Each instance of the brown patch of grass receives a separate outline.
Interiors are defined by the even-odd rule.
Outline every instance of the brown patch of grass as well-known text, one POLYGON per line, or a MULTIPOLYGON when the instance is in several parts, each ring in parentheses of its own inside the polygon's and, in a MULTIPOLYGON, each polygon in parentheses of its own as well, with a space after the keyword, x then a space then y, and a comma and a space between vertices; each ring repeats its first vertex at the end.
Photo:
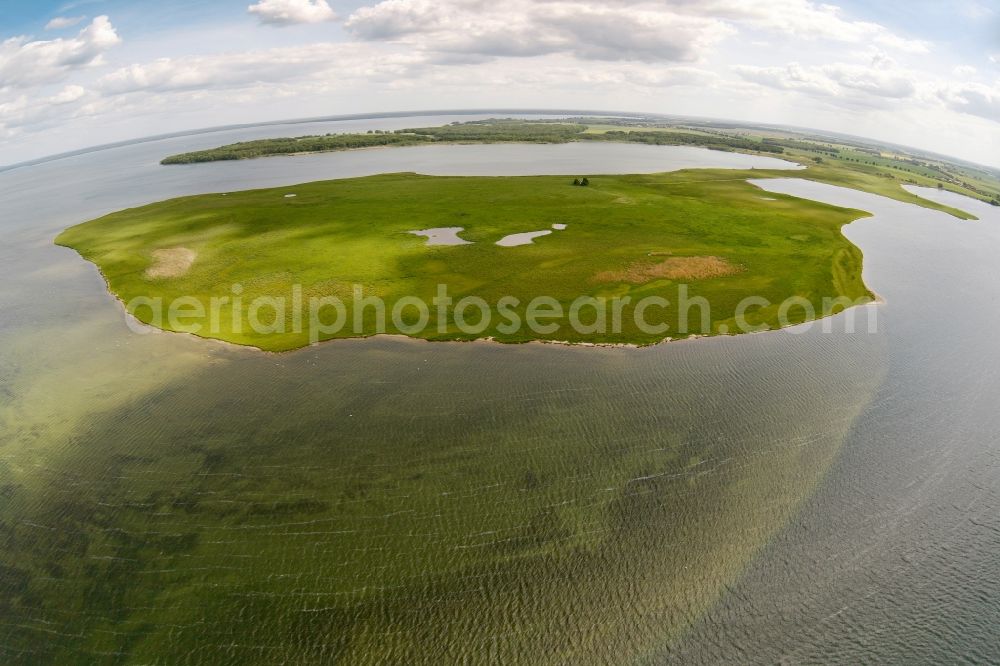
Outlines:
POLYGON ((642 284, 657 279, 686 280, 697 280, 734 275, 744 271, 744 267, 736 265, 723 258, 716 256, 694 256, 690 257, 671 257, 659 263, 653 264, 642 262, 634 262, 621 271, 605 271, 594 276, 593 282, 625 282, 635 284, 642 284))
POLYGON ((154 250, 152 254, 154 263, 145 272, 145 276, 152 279, 173 278, 179 277, 187 273, 196 258, 197 253, 187 248, 181 247, 154 250))

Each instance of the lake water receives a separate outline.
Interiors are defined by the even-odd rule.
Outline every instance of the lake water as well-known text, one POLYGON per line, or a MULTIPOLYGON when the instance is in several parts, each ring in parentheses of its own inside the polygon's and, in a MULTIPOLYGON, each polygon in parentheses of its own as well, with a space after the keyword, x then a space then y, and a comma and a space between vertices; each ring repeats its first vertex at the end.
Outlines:
POLYGON ((548 235, 552 233, 551 229, 546 230, 516 233, 505 236, 496 242, 497 246, 510 247, 532 244, 535 239, 548 235))
POLYGON ((1000 215, 989 206, 963 201, 982 220, 973 222, 855 192, 789 179, 761 184, 769 190, 846 204, 876 213, 844 230, 865 251, 865 279, 886 303, 835 317, 827 334, 820 325, 767 334, 672 343, 641 350, 477 343, 427 343, 395 338, 341 341, 275 357, 175 334, 134 334, 93 266, 50 241, 62 228, 101 214, 177 195, 251 188, 389 171, 449 174, 625 173, 693 166, 767 166, 772 160, 692 149, 606 144, 543 146, 433 146, 161 168, 161 156, 244 138, 329 131, 439 124, 444 117, 240 130, 132 145, 0 174, 0 661, 7 663, 566 663, 985 662, 1000 659, 1000 464, 996 444, 1000 421, 1000 360, 994 334, 1000 322, 1000 215), (879 325, 872 335, 864 324, 873 312, 879 325))
POLYGON ((416 235, 426 237, 426 245, 431 246, 448 246, 468 244, 472 243, 461 238, 458 234, 465 229, 462 227, 441 227, 429 229, 410 231, 410 233, 416 235))

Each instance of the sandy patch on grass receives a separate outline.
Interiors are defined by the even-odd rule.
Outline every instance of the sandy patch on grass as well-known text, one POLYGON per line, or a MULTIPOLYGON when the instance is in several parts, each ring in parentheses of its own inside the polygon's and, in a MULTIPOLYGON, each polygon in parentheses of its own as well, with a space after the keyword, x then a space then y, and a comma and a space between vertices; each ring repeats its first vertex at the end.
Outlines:
POLYGON ((155 250, 152 254, 154 263, 145 271, 145 276, 152 279, 173 278, 180 277, 187 273, 196 258, 197 253, 187 248, 180 247, 155 250))
POLYGON ((656 279, 689 280, 707 279, 737 274, 745 270, 742 266, 736 265, 723 258, 715 256, 695 256, 691 257, 671 257, 659 263, 651 264, 637 261, 621 271, 607 271, 599 273, 592 278, 596 282, 625 282, 635 284, 642 284, 656 279))

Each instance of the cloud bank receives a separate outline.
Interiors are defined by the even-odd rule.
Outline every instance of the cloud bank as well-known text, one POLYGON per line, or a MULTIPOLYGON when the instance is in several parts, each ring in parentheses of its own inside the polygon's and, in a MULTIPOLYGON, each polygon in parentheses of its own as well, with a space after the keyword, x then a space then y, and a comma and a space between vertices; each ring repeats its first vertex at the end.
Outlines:
POLYGON ((336 20, 336 15, 326 0, 261 0, 247 8, 248 12, 257 16, 262 23, 280 26, 299 24, 313 24, 336 20))
MULTIPOLYGON (((89 138, 91 143, 128 138, 114 133, 122 121, 161 131, 258 119, 416 108, 511 106, 609 108, 785 123, 872 134, 900 142, 926 143, 947 129, 972 155, 1000 155, 1000 71, 995 42, 983 42, 978 59, 956 57, 955 50, 927 38, 941 30, 913 34, 857 17, 833 5, 809 0, 534 0, 354 0, 340 20, 328 0, 253 0, 243 15, 237 6, 228 26, 163 28, 165 38, 148 42, 131 33, 126 46, 108 16, 95 17, 74 35, 45 40, 21 34, 0 42, 0 135, 29 151, 31 136, 89 138), (965 125, 977 127, 985 138, 973 138, 965 125), (107 118, 100 127, 89 119, 107 118)), ((44 28, 67 31, 84 22, 82 17, 56 16, 44 28)))
POLYGON ((0 43, 0 88, 19 88, 60 81, 76 70, 101 64, 101 58, 108 51, 122 42, 107 16, 98 16, 74 38, 43 41, 31 41, 26 37, 14 37, 0 43))

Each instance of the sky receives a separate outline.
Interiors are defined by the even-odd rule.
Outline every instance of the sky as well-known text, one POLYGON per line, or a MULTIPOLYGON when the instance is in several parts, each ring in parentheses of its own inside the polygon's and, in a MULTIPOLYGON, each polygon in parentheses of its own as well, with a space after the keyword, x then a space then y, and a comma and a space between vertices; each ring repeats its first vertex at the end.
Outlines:
POLYGON ((0 166, 109 142, 221 125, 356 113, 434 109, 532 108, 609 110, 685 115, 818 128, 898 143, 1000 167, 1000 0, 899 0, 814 2, 805 0, 381 0, 0 0, 0 166))

